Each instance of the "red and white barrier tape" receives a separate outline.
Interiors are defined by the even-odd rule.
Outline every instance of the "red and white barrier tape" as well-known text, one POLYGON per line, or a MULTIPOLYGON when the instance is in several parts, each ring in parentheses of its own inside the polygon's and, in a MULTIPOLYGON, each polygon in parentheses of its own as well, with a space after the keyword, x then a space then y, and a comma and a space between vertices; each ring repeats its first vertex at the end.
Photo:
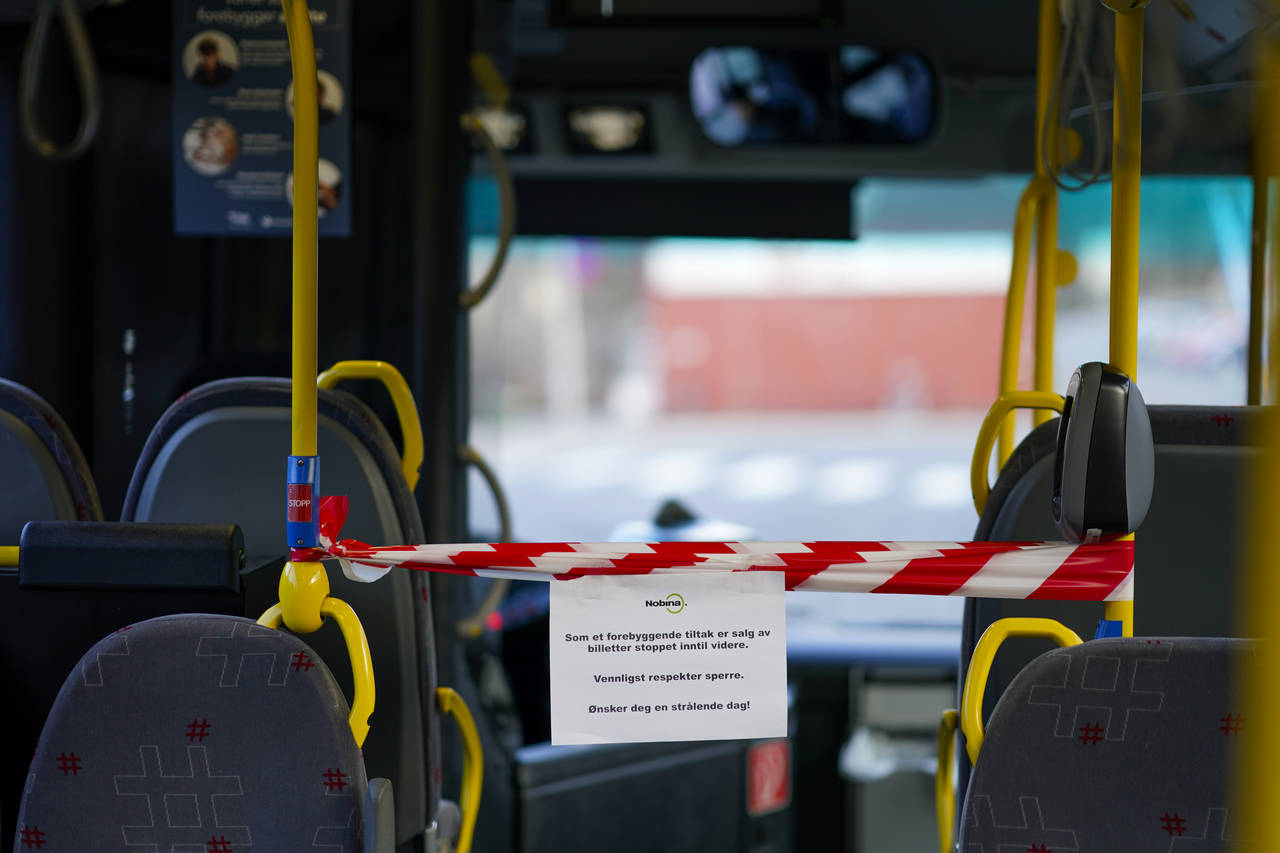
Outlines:
POLYGON ((354 540, 336 540, 348 510, 345 497, 324 497, 320 506, 320 536, 324 552, 295 553, 294 559, 339 559, 344 573, 353 580, 373 581, 395 567, 478 576, 550 581, 589 575, 625 575, 723 571, 783 571, 787 589, 969 596, 1026 599, 1121 601, 1133 599, 1133 542, 1125 541, 1078 545, 1058 542, 740 542, 443 544, 377 547, 354 540))

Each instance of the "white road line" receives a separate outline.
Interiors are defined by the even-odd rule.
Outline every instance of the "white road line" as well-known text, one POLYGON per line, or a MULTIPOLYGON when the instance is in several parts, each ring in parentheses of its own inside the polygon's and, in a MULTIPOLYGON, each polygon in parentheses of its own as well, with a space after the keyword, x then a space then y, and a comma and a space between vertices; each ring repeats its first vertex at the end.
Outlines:
POLYGON ((725 497, 735 500, 757 502, 777 501, 798 493, 804 484, 804 463, 799 457, 792 455, 770 454, 752 456, 731 465, 726 473, 725 497))
POLYGON ((892 483, 892 467, 886 460, 870 458, 849 458, 828 465, 817 471, 815 497, 819 502, 829 504, 870 504, 882 499, 889 493, 892 483))
POLYGON ((911 475, 908 487, 908 494, 911 502, 915 507, 933 509, 946 509, 964 506, 971 501, 971 492, 968 467, 958 463, 939 463, 919 469, 911 475))

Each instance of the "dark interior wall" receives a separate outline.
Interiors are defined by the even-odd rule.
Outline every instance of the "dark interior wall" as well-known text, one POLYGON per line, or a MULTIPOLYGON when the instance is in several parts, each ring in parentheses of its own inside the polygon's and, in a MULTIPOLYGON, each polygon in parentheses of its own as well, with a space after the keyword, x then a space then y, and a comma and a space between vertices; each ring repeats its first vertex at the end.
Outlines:
MULTIPOLYGON (((88 316, 82 305, 89 294, 90 253, 75 249, 88 215, 79 190, 87 173, 83 164, 52 166, 29 156, 17 120, 17 71, 24 33, 0 26, 0 76, 6 95, 0 102, 0 125, 9 143, 4 146, 10 165, 3 180, 6 250, 0 253, 0 272, 12 284, 4 289, 5 321, 1 351, 3 374, 36 388, 72 423, 85 423, 91 409, 91 395, 85 387, 78 389, 71 379, 88 363, 89 353, 85 345, 88 316), (30 282, 28 287, 15 287, 17 281, 30 282)), ((64 96, 51 98, 39 116, 50 134, 73 131, 75 103, 64 96)), ((75 90, 65 71, 67 57, 58 44, 49 51, 51 66, 45 77, 43 91, 61 93, 75 90)))
MULTIPOLYGON (((747 26, 710 22, 668 23, 662 27, 626 24, 607 26, 562 28, 554 26, 558 14, 599 3, 574 3, 569 0, 515 0, 509 25, 516 57, 513 72, 517 86, 613 87, 683 85, 691 59, 708 44, 774 45, 851 44, 881 47, 910 47, 940 59, 951 73, 963 76, 1024 77, 1034 74, 1038 3, 1025 0, 984 0, 980 3, 937 0, 910 3, 873 0, 837 0, 828 4, 836 13, 817 22, 747 26), (590 79, 584 82, 582 68, 592 68, 590 79)), ((615 8, 655 5, 615 1, 615 8)), ((692 10, 708 4, 682 4, 692 10)), ((503 3, 481 3, 500 8, 503 3)))
MULTIPOLYGON (((230 375, 289 374, 290 248, 288 239, 178 237, 173 235, 169 80, 171 4, 138 0, 87 15, 102 75, 103 119, 96 142, 87 156, 73 163, 43 163, 21 140, 16 111, 18 69, 27 28, 23 23, 0 27, 0 202, 0 309, 0 375, 28 385, 47 398, 67 421, 88 455, 109 519, 117 513, 135 460, 151 427, 175 396, 202 381, 230 375)), ((344 358, 381 358, 406 368, 411 356, 412 241, 408 176, 412 167, 407 103, 408 33, 398 14, 360 15, 354 15, 357 72, 353 85, 353 235, 320 241, 320 367, 344 358)), ((52 132, 70 138, 79 104, 58 27, 54 27, 40 103, 52 132)), ((376 388, 356 388, 389 419, 391 407, 376 388)))

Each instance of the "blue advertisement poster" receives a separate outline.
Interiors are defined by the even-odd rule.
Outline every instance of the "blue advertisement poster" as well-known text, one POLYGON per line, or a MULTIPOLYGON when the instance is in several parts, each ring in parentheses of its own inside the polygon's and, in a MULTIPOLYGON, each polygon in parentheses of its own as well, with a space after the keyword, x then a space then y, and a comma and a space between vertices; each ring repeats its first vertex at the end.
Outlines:
MULTIPOLYGON (((276 235, 289 233, 292 225, 292 75, 288 41, 279 0, 176 0, 174 20, 173 109, 174 232, 185 235, 276 235)), ((317 54, 319 107, 319 235, 349 237, 351 197, 350 151, 351 91, 350 66, 350 0, 311 0, 311 17, 317 54)))

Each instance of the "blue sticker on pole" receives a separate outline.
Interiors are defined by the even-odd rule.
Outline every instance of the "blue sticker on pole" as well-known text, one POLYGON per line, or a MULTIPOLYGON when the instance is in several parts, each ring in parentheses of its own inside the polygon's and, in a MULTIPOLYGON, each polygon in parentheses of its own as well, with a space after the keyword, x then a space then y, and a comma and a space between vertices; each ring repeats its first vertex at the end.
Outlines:
POLYGON ((318 546, 319 456, 290 456, 287 463, 286 478, 286 545, 290 548, 314 548, 318 546))
POLYGON ((1100 619, 1093 639, 1114 638, 1123 637, 1123 621, 1119 620, 1100 619))
MULTIPOLYGON (((292 228, 293 86, 288 40, 280 0, 178 0, 175 5, 172 78, 173 122, 174 227, 178 235, 287 235, 292 228)), ((311 18, 317 55, 319 110, 319 236, 350 236, 351 154, 350 0, 311 0, 311 18)))

